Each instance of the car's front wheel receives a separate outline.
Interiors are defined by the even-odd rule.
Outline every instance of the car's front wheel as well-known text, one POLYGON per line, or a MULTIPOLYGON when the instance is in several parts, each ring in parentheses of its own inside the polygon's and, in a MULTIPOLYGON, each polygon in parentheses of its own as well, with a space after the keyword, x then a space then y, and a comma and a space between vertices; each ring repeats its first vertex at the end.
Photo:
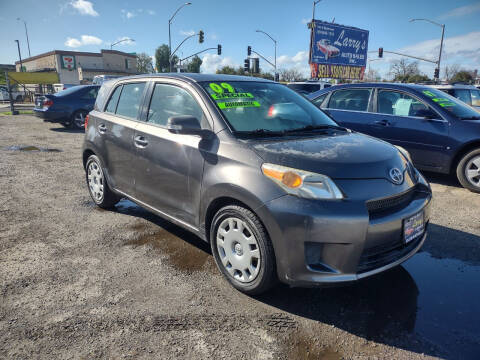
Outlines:
POLYGON ((72 116, 71 125, 76 129, 84 129, 85 119, 87 115, 87 112, 83 110, 77 110, 72 116))
POLYGON ((470 190, 470 191, 480 193, 480 149, 476 149, 471 151, 464 155, 458 164, 456 169, 457 177, 462 186, 470 190))
POLYGON ((102 208, 110 208, 116 204, 120 200, 118 196, 110 190, 99 158, 95 155, 91 155, 88 159, 85 167, 86 173, 86 180, 90 195, 92 199, 96 205, 102 208))
POLYGON ((246 208, 236 205, 230 205, 224 207, 217 212, 213 219, 210 232, 211 246, 215 261, 218 267, 227 280, 238 290, 251 295, 258 294, 266 291, 276 283, 275 258, 272 244, 263 225, 255 214, 246 208))

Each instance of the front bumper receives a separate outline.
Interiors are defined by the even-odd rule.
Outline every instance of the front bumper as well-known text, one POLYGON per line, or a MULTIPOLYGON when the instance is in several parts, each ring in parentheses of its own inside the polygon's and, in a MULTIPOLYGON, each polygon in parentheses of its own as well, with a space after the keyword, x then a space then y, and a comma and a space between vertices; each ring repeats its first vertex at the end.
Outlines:
MULTIPOLYGON (((287 195, 271 201, 257 211, 268 230, 274 246, 277 264, 277 272, 280 280, 293 286, 306 286, 334 284, 352 282, 384 271, 400 264, 415 254, 422 246, 426 237, 430 216, 431 190, 426 182, 417 185, 409 190, 406 186, 402 195, 405 201, 393 204, 394 206, 381 211, 370 210, 361 194, 356 198, 348 198, 343 201, 329 201, 309 200, 287 195), (407 244, 403 243, 403 220, 422 211, 424 212, 425 232, 407 244)), ((352 186, 366 192, 387 194, 392 185, 384 184, 382 180, 351 180, 337 183, 346 188, 352 186)))

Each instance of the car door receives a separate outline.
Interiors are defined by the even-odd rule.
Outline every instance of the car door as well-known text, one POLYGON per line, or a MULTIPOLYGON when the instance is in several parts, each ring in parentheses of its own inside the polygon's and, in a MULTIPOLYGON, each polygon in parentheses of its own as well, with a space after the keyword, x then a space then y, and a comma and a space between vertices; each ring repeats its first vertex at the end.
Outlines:
POLYGON ((371 130, 370 134, 396 145, 402 146, 409 151, 415 164, 420 167, 433 169, 444 167, 448 162, 446 150, 449 145, 449 123, 429 106, 413 94, 398 90, 379 88, 376 94, 376 99, 369 123, 371 130))
POLYGON ((135 175, 136 179, 135 196, 138 200, 175 219, 191 225, 197 223, 197 219, 204 160, 199 148, 202 138, 197 135, 173 134, 166 128, 168 119, 173 116, 192 115, 201 121, 203 128, 208 127, 204 113, 200 104, 201 100, 193 90, 184 88, 180 83, 158 82, 152 84, 149 106, 145 121, 140 123, 135 130, 134 140, 137 151, 135 166, 135 175))
POLYGON ((134 166, 136 150, 133 144, 134 130, 138 123, 139 111, 144 98, 145 82, 127 82, 116 87, 109 98, 105 111, 96 120, 97 131, 100 138, 103 159, 109 176, 110 184, 112 187, 128 195, 133 196, 134 192, 134 166))
POLYGON ((324 110, 336 121, 342 126, 349 128, 356 131, 368 134, 370 129, 367 125, 369 121, 370 113, 368 112, 372 94, 372 88, 350 88, 333 91, 324 110))

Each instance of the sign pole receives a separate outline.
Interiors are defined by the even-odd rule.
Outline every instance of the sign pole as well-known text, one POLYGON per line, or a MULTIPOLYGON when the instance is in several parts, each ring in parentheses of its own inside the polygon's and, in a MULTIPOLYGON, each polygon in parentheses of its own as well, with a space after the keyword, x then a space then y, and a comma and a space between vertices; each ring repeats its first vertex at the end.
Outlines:
POLYGON ((9 96, 10 108, 12 115, 18 115, 18 111, 15 111, 13 99, 12 97, 10 83, 7 70, 6 72, 5 70, 5 74, 7 89, 9 96))

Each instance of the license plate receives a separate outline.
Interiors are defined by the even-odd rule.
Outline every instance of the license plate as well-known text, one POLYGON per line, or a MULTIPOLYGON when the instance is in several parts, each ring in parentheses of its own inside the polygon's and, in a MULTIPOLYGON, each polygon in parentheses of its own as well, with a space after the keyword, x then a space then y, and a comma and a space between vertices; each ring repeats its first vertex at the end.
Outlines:
POLYGON ((424 215, 422 211, 404 220, 404 240, 406 244, 413 240, 422 235, 424 231, 424 215))

